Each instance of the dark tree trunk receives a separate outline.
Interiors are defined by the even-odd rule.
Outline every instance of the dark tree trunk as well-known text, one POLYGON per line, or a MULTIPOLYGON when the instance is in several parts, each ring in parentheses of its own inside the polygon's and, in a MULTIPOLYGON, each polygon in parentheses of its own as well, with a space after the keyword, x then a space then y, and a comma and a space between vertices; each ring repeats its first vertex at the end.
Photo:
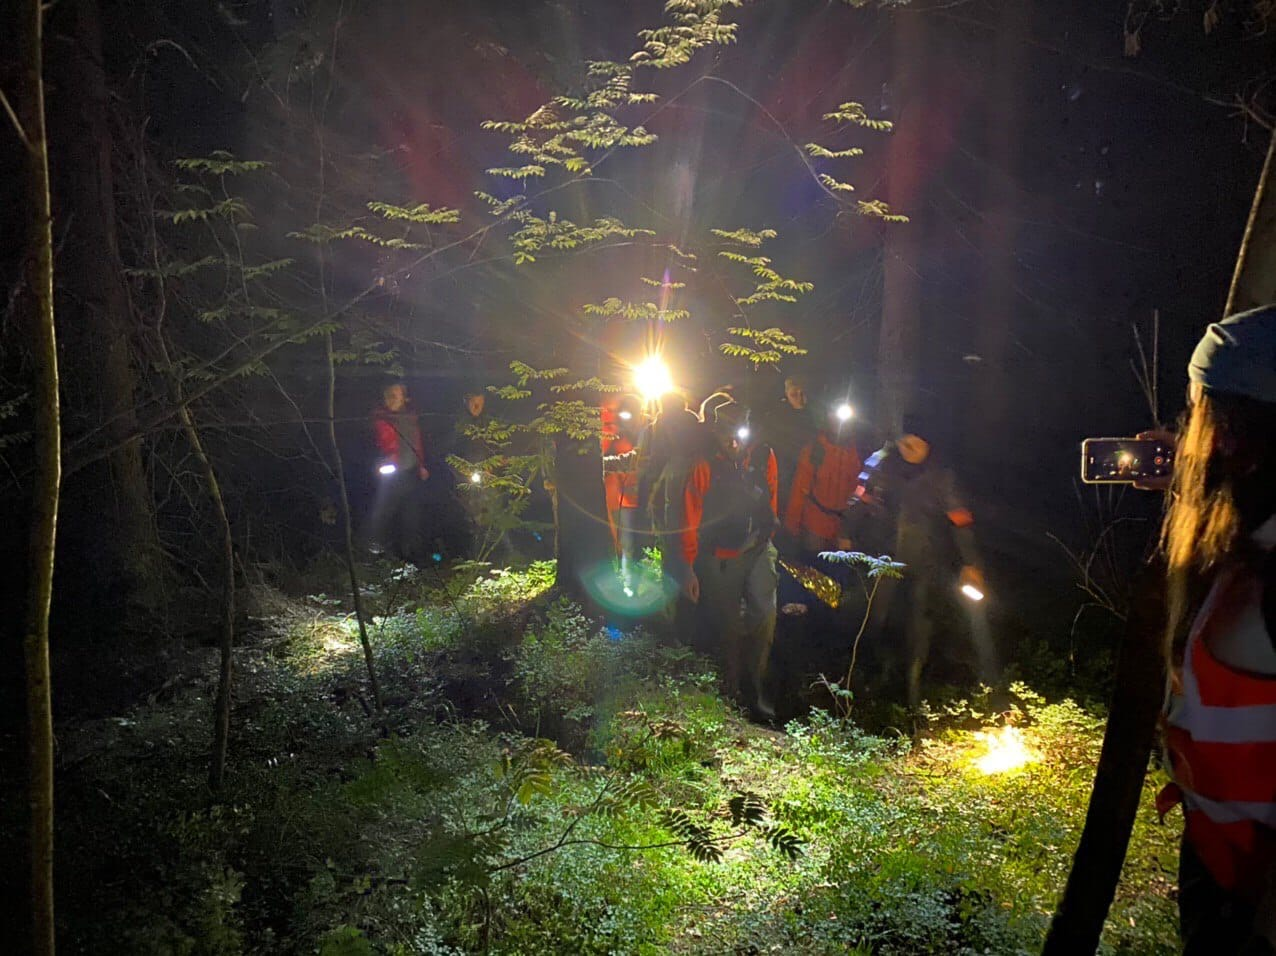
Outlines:
POLYGON ((26 186, 28 205, 25 292, 32 306, 29 327, 34 373, 32 396, 36 466, 31 507, 32 520, 28 556, 29 575, 24 635, 27 711, 30 884, 32 928, 31 952, 37 956, 53 956, 55 936, 53 882, 53 821, 54 749, 49 648, 49 613, 52 593, 61 465, 58 359, 54 319, 52 222, 43 79, 43 17, 41 0, 24 0, 18 15, 18 36, 22 67, 22 86, 14 118, 27 153, 26 186))
POLYGON ((555 497, 557 584, 559 589, 587 604, 592 604, 590 584, 602 574, 610 573, 612 548, 603 487, 601 451, 598 439, 580 441, 561 436, 555 441, 555 497))
MULTIPOLYGON (((559 589, 589 606, 596 604, 589 586, 611 571, 613 548, 607 516, 603 479, 600 439, 575 440, 560 434, 554 441, 554 497, 556 584, 559 589)), ((583 378, 601 373, 600 350, 590 340, 586 329, 573 337, 570 367, 572 376, 583 378)), ((598 404, 598 393, 586 392, 557 396, 564 400, 581 400, 588 404, 598 404)))
POLYGON ((1164 566, 1158 562, 1145 568, 1136 587, 1120 653, 1109 715, 1086 820, 1064 894, 1056 911, 1043 951, 1043 956, 1094 953, 1120 877, 1150 757, 1158 715, 1165 692, 1162 645, 1165 622, 1164 566))
MULTIPOLYGON (((349 578, 352 599, 371 692, 378 715, 382 713, 384 706, 382 692, 376 671, 374 656, 366 624, 367 618, 365 613, 355 560, 351 512, 347 485, 344 473, 344 464, 336 434, 335 417, 336 368, 331 331, 325 334, 325 355, 327 366, 327 429, 332 460, 332 472, 337 482, 343 529, 344 556, 349 578)), ((321 270, 321 282, 325 281, 321 270)))
POLYGON ((56 14, 56 27, 66 40, 57 58, 56 123, 50 134, 59 159, 54 193, 60 219, 66 226, 59 261, 58 311, 65 317, 62 348, 65 365, 74 370, 64 383, 66 429, 80 433, 98 429, 97 444, 119 447, 104 460, 77 472, 68 482, 64 502, 64 547, 68 555, 92 555, 93 576, 104 594, 120 600, 128 608, 143 612, 156 608, 161 598, 161 559, 140 439, 126 440, 136 428, 135 403, 136 380, 131 339, 132 315, 118 247, 107 84, 104 66, 98 0, 72 0, 56 14))
POLYGON ((972 419, 979 426, 966 429, 966 444, 978 455, 994 454, 1004 457, 1007 446, 1018 448, 1021 443, 1006 439, 1025 420, 1020 408, 1012 410, 1011 399, 1019 397, 1008 368, 1015 306, 1016 218, 1013 211, 1022 198, 1015 194, 1015 174, 1022 148, 1022 107, 1019 96, 1024 87, 1022 73, 1026 47, 1021 38, 1028 32, 1024 22, 1029 11, 1027 4, 1009 3, 1002 6, 995 50, 995 63, 987 91, 989 103, 986 128, 987 162, 983 190, 985 212, 979 232, 983 268, 981 294, 975 314, 975 350, 982 360, 973 368, 976 376, 972 419))
MULTIPOLYGON (((921 243, 921 222, 917 218, 910 222, 886 227, 884 250, 883 305, 878 344, 878 399, 877 420, 890 435, 897 432, 910 403, 915 400, 921 320, 918 271, 921 243)), ((903 107, 890 140, 885 198, 894 212, 910 215, 921 190, 923 129, 916 75, 925 61, 925 40, 920 17, 905 14, 895 16, 892 62, 896 64, 891 86, 903 107)))
POLYGON ((1274 129, 1245 231, 1224 314, 1229 315, 1276 302, 1276 131, 1274 129))

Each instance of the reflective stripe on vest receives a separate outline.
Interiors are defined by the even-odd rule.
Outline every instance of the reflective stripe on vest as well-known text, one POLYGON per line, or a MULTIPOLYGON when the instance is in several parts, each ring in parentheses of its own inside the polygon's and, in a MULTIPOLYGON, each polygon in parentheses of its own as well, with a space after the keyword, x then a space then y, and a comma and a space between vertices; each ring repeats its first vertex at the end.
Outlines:
POLYGON ((1271 865, 1276 844, 1276 677, 1260 676, 1234 669, 1216 658, 1209 648, 1209 637, 1237 624, 1243 612, 1261 598, 1261 581, 1252 573, 1231 571, 1220 574, 1188 637, 1182 669, 1165 718, 1167 749, 1171 774, 1182 793, 1187 839, 1221 887, 1250 897, 1259 892, 1266 868, 1271 865))

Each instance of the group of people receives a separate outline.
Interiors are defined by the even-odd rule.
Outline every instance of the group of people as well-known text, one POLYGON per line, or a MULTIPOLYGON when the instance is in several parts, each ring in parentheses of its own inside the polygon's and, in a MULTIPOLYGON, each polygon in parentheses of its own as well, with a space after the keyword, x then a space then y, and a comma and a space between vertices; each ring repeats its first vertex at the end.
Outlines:
MULTIPOLYGON (((383 388, 381 403, 371 412, 372 433, 376 449, 378 483, 366 533, 371 548, 420 565, 448 557, 475 557, 482 548, 481 535, 485 509, 492 506, 491 498, 476 487, 461 501, 455 493, 459 481, 445 461, 448 454, 465 460, 478 463, 494 452, 482 437, 490 420, 484 392, 475 388, 464 393, 462 407, 440 452, 426 448, 419 411, 408 395, 407 385, 396 381, 383 388), (431 466, 440 472, 443 480, 431 482, 431 466)), ((459 476, 462 482, 472 476, 459 476)))
MULTIPOLYGON (((675 583, 679 596, 668 605, 673 627, 686 640, 719 655, 728 691, 759 718, 774 716, 765 681, 783 585, 778 557, 839 572, 820 558, 822 552, 857 550, 891 557, 909 567, 902 582, 883 582, 869 624, 879 635, 896 623, 902 632, 899 657, 906 663, 908 700, 916 705, 930 645, 935 597, 962 584, 983 588, 973 536, 973 519, 936 447, 940 432, 921 415, 908 415, 901 433, 864 460, 861 451, 872 439, 844 400, 815 411, 803 376, 786 378, 783 397, 746 406, 729 388, 713 392, 694 412, 683 393, 662 395, 650 422, 637 398, 623 397, 604 410, 604 468, 609 518, 624 575, 648 534, 659 547, 665 580, 675 583)), ((785 611, 803 612, 805 604, 786 601, 785 611)))
MULTIPOLYGON (((719 656, 728 690, 760 718, 773 715, 765 683, 781 593, 790 593, 784 609, 803 613, 805 594, 781 574, 778 556, 838 575, 840 568, 822 563, 821 552, 853 549, 892 557, 908 566, 903 582, 882 582, 869 626, 879 633, 899 624, 901 653, 886 656, 906 664, 908 699, 916 704, 930 645, 934 597, 952 589, 958 559, 962 583, 982 586, 969 512, 959 497, 952 473, 934 449, 940 432, 921 415, 907 416, 902 433, 864 460, 871 437, 844 401, 813 405, 805 378, 790 375, 776 399, 745 403, 728 387, 716 390, 693 411, 686 394, 671 391, 652 404, 627 394, 606 401, 601 408, 602 483, 608 521, 625 591, 632 596, 642 549, 650 543, 659 547, 663 577, 676 593, 664 604, 670 625, 681 638, 719 656)), ((378 457, 378 487, 367 535, 374 547, 419 564, 449 556, 475 557, 484 520, 481 475, 453 475, 441 455, 428 455, 416 410, 403 383, 392 383, 371 418, 378 457), (445 472, 439 481, 429 481, 431 468, 445 472)), ((494 452, 484 441, 489 420, 483 391, 468 391, 445 451, 464 461, 479 463, 494 452)))
MULTIPOLYGON (((721 657, 728 689, 759 717, 771 714, 764 681, 777 617, 777 547, 809 561, 828 549, 890 555, 905 566, 904 578, 879 595, 869 627, 877 628, 895 610, 903 611, 909 699, 916 700, 930 642, 932 598, 959 585, 980 593, 983 586, 971 515, 942 456, 942 430, 921 414, 907 416, 899 434, 861 461, 867 442, 840 405, 812 416, 805 381, 788 378, 782 400, 751 409, 724 388, 692 410, 683 394, 664 395, 654 413, 636 398, 623 398, 603 410, 604 488, 622 573, 631 569, 643 539, 659 544, 664 574, 679 590, 670 613, 685 636, 701 635, 721 657)), ((1165 649, 1169 684, 1160 729, 1171 782, 1157 802, 1163 813, 1180 804, 1185 814, 1179 900, 1186 953, 1276 952, 1276 553, 1276 306, 1267 306, 1212 324, 1191 358, 1189 408, 1176 438, 1176 459, 1161 542, 1165 566, 1165 649)), ((389 536, 397 504, 429 475, 427 454, 405 388, 389 387, 373 421, 386 484, 372 526, 389 536)), ((467 396, 468 420, 482 423, 482 395, 467 396)))

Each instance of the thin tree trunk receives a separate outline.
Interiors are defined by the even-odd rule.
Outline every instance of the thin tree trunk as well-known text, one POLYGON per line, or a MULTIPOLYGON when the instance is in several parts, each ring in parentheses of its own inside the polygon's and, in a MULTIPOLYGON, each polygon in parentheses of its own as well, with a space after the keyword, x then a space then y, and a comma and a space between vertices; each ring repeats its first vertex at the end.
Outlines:
MULTIPOLYGON (((354 552, 353 525, 343 461, 336 433, 335 401, 336 395, 336 365, 331 331, 325 331, 324 338, 327 373, 327 429, 332 459, 332 472, 337 484, 344 536, 344 555, 348 573, 353 604, 371 690, 378 715, 383 711, 384 703, 367 626, 354 552)), ((317 116, 312 113, 317 160, 318 188, 314 214, 316 223, 322 222, 324 204, 326 196, 326 148, 323 123, 332 90, 332 71, 335 67, 341 18, 337 18, 334 28, 328 66, 328 84, 317 116)), ((316 251, 321 306, 324 314, 329 312, 325 250, 321 245, 316 251)))
POLYGON ((1276 131, 1274 129, 1243 237, 1224 315, 1230 315, 1256 307, 1276 303, 1276 131))
POLYGON ((343 461, 336 436, 335 411, 336 371, 331 331, 325 334, 325 351, 328 369, 327 417, 328 421, 328 432, 334 474, 338 487, 344 534, 344 554, 349 576, 352 598, 371 689, 377 712, 383 711, 383 698, 375 667, 373 652, 369 638, 355 560, 351 514, 343 461))
MULTIPOLYGON (((174 377, 173 384, 174 401, 178 403, 180 420, 188 440, 201 468, 222 536, 222 611, 219 644, 219 676, 214 708, 214 726, 209 772, 209 785, 216 792, 222 787, 228 748, 233 682, 232 652, 234 644, 236 595, 234 569, 233 536, 223 497, 214 467, 205 450, 188 405, 182 404, 181 390, 174 377)), ((161 344, 166 365, 172 375, 172 365, 165 345, 161 344)))
POLYGON ((37 956, 52 956, 55 946, 53 879, 53 821, 54 749, 49 644, 49 614, 52 594, 61 467, 58 359, 54 318, 52 218, 43 80, 43 14, 40 0, 24 0, 18 19, 19 42, 24 64, 24 84, 16 112, 8 111, 27 150, 27 181, 29 240, 26 271, 28 290, 34 304, 30 325, 34 371, 35 448, 37 462, 32 504, 32 523, 29 550, 29 580, 24 638, 27 698, 30 882, 32 925, 31 952, 37 956))

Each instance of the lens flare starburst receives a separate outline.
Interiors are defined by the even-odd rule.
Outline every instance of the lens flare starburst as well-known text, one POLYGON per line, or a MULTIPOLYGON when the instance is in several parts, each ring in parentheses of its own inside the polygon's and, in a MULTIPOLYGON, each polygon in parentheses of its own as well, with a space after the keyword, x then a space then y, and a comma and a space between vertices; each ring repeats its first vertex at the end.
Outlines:
POLYGON ((659 355, 652 354, 633 368, 634 384, 645 400, 652 401, 674 388, 672 378, 668 367, 659 355))

